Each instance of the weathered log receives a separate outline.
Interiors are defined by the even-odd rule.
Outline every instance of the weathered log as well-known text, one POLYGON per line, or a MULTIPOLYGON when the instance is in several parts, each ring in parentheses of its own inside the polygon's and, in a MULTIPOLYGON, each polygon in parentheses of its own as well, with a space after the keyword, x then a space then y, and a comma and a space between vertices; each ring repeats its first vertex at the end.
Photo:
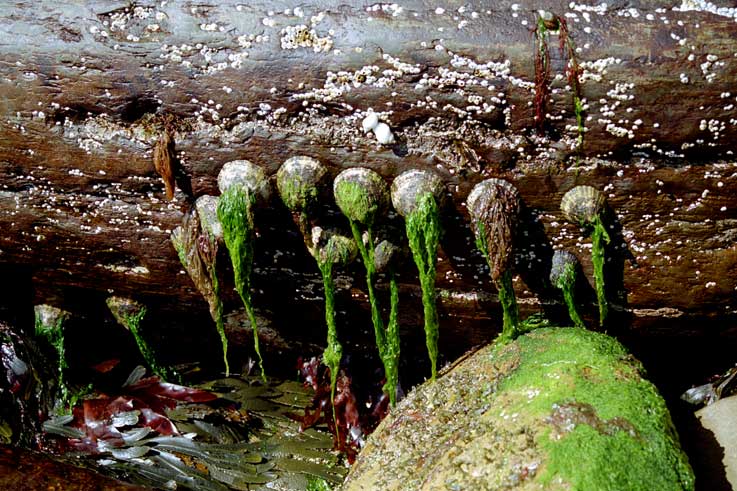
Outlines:
MULTIPOLYGON (((403 4, 321 2, 309 7, 267 2, 131 3, 11 2, 0 6, 0 212, 0 262, 32 272, 38 302, 86 305, 112 293, 140 299, 175 320, 208 315, 206 306, 182 270, 168 237, 195 196, 217 193, 216 174, 225 162, 246 157, 272 174, 290 155, 305 154, 321 160, 334 172, 356 165, 371 167, 388 180, 412 167, 435 169, 447 183, 450 197, 438 281, 448 350, 456 352, 493 336, 483 320, 501 318, 484 261, 474 249, 463 200, 473 185, 488 176, 505 178, 515 185, 528 208, 524 243, 517 260, 517 293, 527 310, 560 308, 558 294, 546 284, 553 247, 576 251, 590 280, 589 241, 559 213, 560 197, 577 183, 604 189, 614 217, 614 239, 608 269, 612 306, 636 328, 703 330, 692 322, 707 318, 717 330, 734 320, 737 270, 737 167, 732 156, 737 140, 735 11, 696 0, 616 2, 594 6, 550 0, 543 7, 566 22, 579 64, 585 133, 580 147, 571 88, 566 88, 566 59, 558 51, 558 34, 548 33, 553 78, 544 131, 534 131, 537 2, 522 0, 475 9, 454 1, 441 8, 419 0, 403 4), (173 169, 178 188, 174 201, 166 201, 164 184, 153 166, 154 149, 164 133, 174 138, 173 169), (360 126, 368 109, 388 123, 398 143, 382 146, 360 126)), ((312 341, 321 337, 288 327, 290 319, 320 319, 319 282, 297 230, 282 205, 261 213, 255 276, 257 307, 278 311, 286 301, 303 305, 292 312, 275 312, 275 326, 312 341)), ((410 260, 402 273, 403 297, 418 294, 410 260)), ((405 301, 405 326, 419 324, 414 301, 405 301)), ((342 282, 356 293, 365 291, 359 273, 342 282)), ((341 224, 333 206, 327 214, 341 224)))

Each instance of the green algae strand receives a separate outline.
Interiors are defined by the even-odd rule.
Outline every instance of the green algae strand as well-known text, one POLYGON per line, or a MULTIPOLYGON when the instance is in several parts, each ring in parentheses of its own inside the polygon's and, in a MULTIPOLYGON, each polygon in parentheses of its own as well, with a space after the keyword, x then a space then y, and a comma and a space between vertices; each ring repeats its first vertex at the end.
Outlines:
POLYGON ((334 184, 334 193, 337 205, 348 219, 352 233, 366 271, 366 280, 372 320, 377 348, 384 367, 386 380, 384 391, 388 393, 392 407, 396 405, 396 396, 398 381, 398 368, 400 352, 400 345, 397 322, 398 310, 398 289, 393 269, 389 267, 390 289, 390 311, 388 323, 385 327, 375 289, 376 278, 378 270, 375 254, 374 223, 378 214, 384 211, 388 205, 389 197, 388 188, 379 175, 369 169, 353 168, 341 172, 336 178, 334 184), (360 227, 360 223, 366 226, 365 235, 360 227))
POLYGON ((573 223, 591 231, 592 239, 592 261, 594 272, 595 288, 598 302, 600 326, 604 327, 607 321, 609 309, 606 291, 604 270, 606 245, 611 241, 603 220, 603 216, 606 205, 606 201, 604 195, 592 186, 575 186, 565 194, 561 201, 561 209, 566 218, 573 223))
POLYGON ((69 317, 69 313, 58 308, 48 305, 38 305, 34 307, 35 319, 35 336, 46 341, 53 349, 56 355, 56 370, 58 378, 57 382, 58 386, 59 399, 64 407, 70 406, 71 392, 67 383, 66 376, 68 365, 65 348, 64 326, 69 317))
POLYGON ((562 291, 569 315, 575 326, 581 328, 586 328, 583 320, 579 313, 575 298, 575 289, 578 267, 579 267, 577 258, 569 252, 557 250, 553 256, 550 277, 550 281, 554 286, 562 291))
POLYGON ((406 231, 413 258, 418 270, 421 288, 424 317, 424 325, 426 344, 431 365, 431 376, 434 381, 437 375, 437 365, 439 330, 435 288, 437 253, 441 231, 439 209, 435 196, 431 193, 427 193, 419 198, 417 208, 406 217, 406 231))
POLYGON ((262 379, 266 381, 262 355, 260 351, 257 322, 252 302, 251 292, 255 235, 253 217, 253 209, 255 202, 255 195, 245 188, 240 186, 231 186, 220 197, 217 209, 218 218, 222 225, 224 241, 228 250, 233 267, 235 287, 243 303, 253 331, 254 348, 257 355, 262 379))

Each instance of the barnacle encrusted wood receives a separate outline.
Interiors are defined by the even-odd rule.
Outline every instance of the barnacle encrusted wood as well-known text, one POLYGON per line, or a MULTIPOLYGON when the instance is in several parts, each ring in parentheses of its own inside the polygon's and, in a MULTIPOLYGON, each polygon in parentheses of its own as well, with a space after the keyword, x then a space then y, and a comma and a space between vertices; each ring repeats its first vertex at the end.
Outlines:
MULTIPOLYGON (((485 315, 475 308, 489 285, 480 283, 483 261, 472 250, 461 204, 474 184, 492 176, 513 181, 544 234, 525 262, 539 267, 538 278, 548 275, 551 246, 575 251, 587 276, 593 269, 576 225, 566 223, 558 207, 563 193, 579 183, 600 189, 617 216, 616 256, 608 263, 621 272, 619 306, 635 324, 693 333, 706 323, 690 321, 706 316, 726 328, 737 315, 733 301, 737 268, 737 179, 733 152, 737 149, 737 57, 737 15, 727 1, 677 0, 594 3, 506 0, 485 7, 449 4, 439 8, 417 0, 394 4, 324 1, 275 9, 270 2, 203 1, 190 8, 176 2, 149 4, 76 3, 43 1, 0 5, 0 101, 0 252, 0 261, 33 279, 38 304, 63 297, 80 304, 90 292, 138 297, 148 305, 151 323, 164 322, 178 312, 188 318, 207 309, 181 268, 168 240, 194 196, 216 193, 216 174, 223 163, 248 158, 272 178, 282 161, 297 154, 319 159, 332 175, 356 165, 373 169, 388 181, 410 168, 438 173, 449 192, 448 222, 460 224, 445 240, 452 256, 438 263, 438 283, 448 316, 462 315, 469 321, 452 327, 466 343, 477 343, 485 315), (552 68, 545 132, 534 132, 534 28, 541 9, 567 21, 568 38, 576 47, 585 142, 579 149, 577 114, 564 73, 555 32, 547 32, 552 68), (167 133, 176 136, 177 187, 183 190, 171 201, 163 200, 166 190, 152 163, 164 120, 167 133), (372 131, 380 122, 388 125, 396 143, 381 146, 372 131)), ((311 282, 305 260, 286 251, 302 245, 289 241, 292 224, 276 205, 258 245, 273 263, 256 265, 266 309, 283 302, 284 281, 296 282, 290 300, 309 311, 311 282)), ((531 309, 543 293, 518 280, 516 293, 531 309)), ((409 274, 402 274, 403 295, 416 292, 409 274)))

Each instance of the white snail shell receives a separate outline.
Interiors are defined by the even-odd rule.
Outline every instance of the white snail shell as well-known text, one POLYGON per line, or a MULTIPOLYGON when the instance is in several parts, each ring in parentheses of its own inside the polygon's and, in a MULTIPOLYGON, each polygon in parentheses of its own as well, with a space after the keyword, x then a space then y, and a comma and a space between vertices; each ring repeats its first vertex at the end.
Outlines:
POLYGON ((389 144, 394 143, 395 140, 390 128, 386 123, 381 122, 376 125, 373 129, 375 135, 380 144, 385 145, 389 144))

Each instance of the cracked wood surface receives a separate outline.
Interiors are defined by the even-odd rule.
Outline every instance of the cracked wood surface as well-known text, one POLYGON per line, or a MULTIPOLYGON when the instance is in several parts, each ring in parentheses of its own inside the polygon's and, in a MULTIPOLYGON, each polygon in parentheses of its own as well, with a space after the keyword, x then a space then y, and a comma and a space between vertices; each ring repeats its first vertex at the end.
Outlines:
MULTIPOLYGON (((168 237, 195 196, 217 193, 216 175, 225 162, 244 157, 264 167, 271 176, 290 155, 306 154, 321 160, 334 172, 357 165, 373 168, 388 180, 414 167, 434 169, 446 180, 450 197, 438 279, 443 327, 458 349, 490 338, 502 320, 486 268, 473 246, 463 201, 473 185, 485 177, 505 177, 517 187, 527 207, 525 233, 517 257, 517 291, 524 309, 563 312, 558 295, 545 285, 553 248, 569 248, 581 261, 591 283, 590 243, 559 211, 560 197, 577 183, 604 189, 617 222, 609 270, 614 308, 633 329, 647 327, 659 332, 696 332, 733 325, 737 308, 737 166, 732 154, 737 141, 737 27, 735 11, 693 0, 678 2, 612 2, 605 7, 547 0, 544 7, 567 21, 584 72, 581 76, 586 131, 583 147, 577 150, 574 112, 555 33, 549 39, 554 79, 546 135, 532 132, 536 2, 499 2, 490 7, 416 1, 400 4, 317 2, 310 7, 281 2, 172 2, 4 3, 0 13, 0 261, 33 276, 38 301, 79 302, 113 293, 136 297, 168 313, 206 313, 206 307, 179 264, 168 237), (175 200, 169 202, 151 159, 156 141, 170 127, 180 170, 175 200), (389 124, 399 143, 381 147, 359 124, 370 108, 389 124)), ((295 310, 320 325, 320 282, 287 211, 277 201, 261 216, 255 281, 257 306, 275 311, 276 322, 291 323, 280 307, 286 300, 301 306, 295 310)), ((345 313, 365 312, 363 275, 357 268, 342 276, 345 313)), ((419 324, 416 279, 410 260, 402 272, 405 326, 419 324)), ((341 221, 328 203, 326 221, 341 221)), ((389 224, 400 230, 402 223, 393 217, 389 224)))

